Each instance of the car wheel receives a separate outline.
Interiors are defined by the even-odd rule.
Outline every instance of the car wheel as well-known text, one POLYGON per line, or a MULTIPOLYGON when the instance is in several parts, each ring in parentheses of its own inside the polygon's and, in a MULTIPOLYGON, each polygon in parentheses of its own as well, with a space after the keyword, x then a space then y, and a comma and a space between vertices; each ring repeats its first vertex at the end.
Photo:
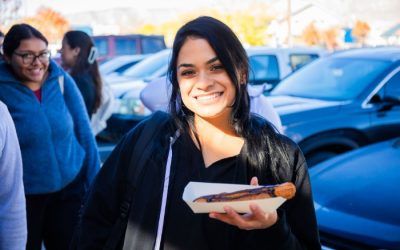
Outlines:
POLYGON ((309 167, 311 167, 317 164, 335 156, 339 155, 339 153, 332 151, 327 151, 323 150, 325 151, 317 151, 312 153, 307 156, 306 157, 307 163, 309 167))

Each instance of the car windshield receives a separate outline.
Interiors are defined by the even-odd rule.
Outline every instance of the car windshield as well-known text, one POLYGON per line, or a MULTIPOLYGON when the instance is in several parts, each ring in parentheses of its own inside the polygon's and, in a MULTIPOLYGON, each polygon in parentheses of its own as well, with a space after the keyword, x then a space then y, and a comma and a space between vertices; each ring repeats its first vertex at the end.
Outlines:
POLYGON ((153 74, 157 72, 160 68, 168 64, 170 57, 171 50, 166 50, 161 52, 160 52, 150 56, 128 69, 123 72, 123 75, 126 76, 139 79, 147 78, 151 78, 153 74))
POLYGON ((340 58, 328 57, 316 61, 303 68, 282 81, 271 93, 271 95, 286 95, 325 100, 348 100, 356 97, 369 85, 389 66, 390 62, 370 59, 346 58, 340 58))

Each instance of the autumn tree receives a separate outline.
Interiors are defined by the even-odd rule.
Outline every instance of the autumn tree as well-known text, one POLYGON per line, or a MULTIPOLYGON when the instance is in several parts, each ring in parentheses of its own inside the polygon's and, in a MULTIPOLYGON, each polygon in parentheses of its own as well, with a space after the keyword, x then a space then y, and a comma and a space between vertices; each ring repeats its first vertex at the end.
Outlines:
POLYGON ((322 33, 322 37, 324 44, 325 45, 327 49, 333 50, 337 48, 338 48, 339 45, 337 39, 339 35, 339 29, 336 27, 332 27, 328 29, 323 31, 322 33))
POLYGON ((182 24, 199 16, 204 15, 211 16, 220 20, 228 25, 236 34, 244 44, 253 46, 258 45, 264 45, 268 42, 268 37, 266 33, 268 26, 272 19, 272 17, 266 14, 267 6, 256 6, 252 6, 252 11, 244 9, 244 10, 233 11, 229 13, 225 13, 215 10, 211 10, 207 9, 194 11, 180 16, 173 20, 171 20, 159 25, 147 24, 142 25, 137 31, 138 33, 149 34, 160 34, 164 35, 167 44, 171 45, 177 31, 182 25, 182 24))
POLYGON ((302 34, 302 37, 305 43, 310 46, 320 45, 322 42, 322 40, 321 31, 316 27, 315 22, 311 22, 304 30, 302 34))
POLYGON ((49 8, 43 7, 38 10, 35 16, 25 18, 20 21, 26 23, 27 23, 33 26, 43 33, 47 39, 51 42, 56 42, 61 40, 65 32, 69 30, 70 26, 68 20, 59 13, 49 8))
POLYGON ((352 31, 352 36, 356 38, 357 42, 362 45, 364 44, 367 37, 370 31, 370 27, 368 24, 368 23, 358 20, 355 24, 352 31))

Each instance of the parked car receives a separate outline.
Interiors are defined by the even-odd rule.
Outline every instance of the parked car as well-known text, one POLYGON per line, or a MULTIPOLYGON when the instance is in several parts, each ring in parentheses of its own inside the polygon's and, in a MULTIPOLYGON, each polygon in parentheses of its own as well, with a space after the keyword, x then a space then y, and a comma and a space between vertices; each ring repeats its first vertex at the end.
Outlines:
POLYGON ((124 55, 145 54, 154 53, 166 48, 165 42, 163 36, 150 35, 133 34, 135 35, 117 35, 95 36, 92 37, 95 44, 99 52, 98 60, 100 63, 107 60, 117 56, 124 55))
POLYGON ((249 80, 250 84, 258 85, 267 83, 271 85, 271 88, 275 87, 280 81, 303 66, 322 56, 327 54, 326 50, 320 48, 306 47, 284 48, 253 47, 246 49, 249 58, 250 68, 250 75, 249 80))
POLYGON ((321 58, 300 69, 279 83, 268 98, 277 109, 280 114, 285 133, 298 143, 306 157, 309 167, 329 158, 364 145, 400 136, 400 48, 363 48, 345 51, 321 58))
POLYGON ((116 98, 120 99, 130 91, 134 91, 145 86, 146 82, 154 78, 162 76, 166 74, 169 59, 171 51, 170 49, 165 49, 147 57, 138 63, 130 67, 120 74, 109 75, 105 77, 105 81, 109 83, 113 91, 116 98))
MULTIPOLYGON (((250 68, 250 73, 249 82, 256 85, 268 83, 273 87, 288 75, 310 62, 326 54, 325 50, 317 48, 279 48, 254 47, 246 49, 249 58, 250 68)), ((148 82, 156 78, 164 76, 167 74, 168 64, 171 52, 171 49, 166 49, 155 54, 151 57, 137 65, 131 66, 118 76, 111 76, 107 78, 107 81, 111 83, 118 82, 119 84, 124 83, 127 87, 134 84, 136 80, 141 80, 148 82)))
POLYGON ((310 172, 315 208, 320 231, 321 243, 328 249, 400 249, 400 195, 398 181, 400 177, 400 137, 371 145, 333 158, 315 166, 310 172))
MULTIPOLYGON (((151 112, 141 103, 139 96, 140 91, 149 81, 166 75, 171 51, 170 49, 166 49, 147 58, 129 69, 125 70, 123 74, 116 76, 115 75, 105 78, 115 90, 115 95, 118 99, 118 104, 115 114, 110 118, 108 127, 106 132, 112 134, 114 138, 118 138, 125 133, 147 115, 151 112)), ((249 58, 250 68, 250 84, 259 85, 267 83, 271 84, 270 88, 276 85, 282 79, 309 62, 326 54, 325 50, 317 48, 277 48, 255 47, 246 49, 249 58)))
POLYGON ((136 55, 128 55, 118 56, 114 58, 102 63, 99 67, 100 72, 103 77, 104 77, 110 74, 117 74, 117 75, 121 74, 127 69, 139 62, 148 56, 150 54, 138 54, 136 55))

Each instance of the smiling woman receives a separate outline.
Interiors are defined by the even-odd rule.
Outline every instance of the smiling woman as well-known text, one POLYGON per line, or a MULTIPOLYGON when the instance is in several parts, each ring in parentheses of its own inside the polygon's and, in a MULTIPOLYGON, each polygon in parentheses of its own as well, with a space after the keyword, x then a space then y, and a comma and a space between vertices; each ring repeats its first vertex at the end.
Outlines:
POLYGON ((320 249, 316 220, 306 165, 303 156, 297 145, 279 133, 264 119, 251 115, 247 86, 249 67, 246 53, 238 38, 227 25, 211 17, 199 17, 182 26, 175 37, 168 74, 173 87, 169 103, 170 114, 156 113, 136 127, 124 137, 105 163, 95 181, 82 212, 82 218, 78 233, 78 249, 99 249, 105 246, 111 249, 134 249, 202 249, 237 249, 259 249, 265 245, 270 249, 320 249), (247 214, 241 214, 229 206, 224 207, 223 213, 194 214, 182 197, 186 185, 191 181, 209 183, 223 183, 261 185, 272 185, 292 181, 297 191, 296 196, 277 210, 269 212, 256 204, 249 204, 247 214), (164 115, 164 123, 158 118, 164 115), (148 131, 149 127, 155 127, 154 131, 148 131), (144 143, 142 137, 148 138, 144 143))
POLYGON ((50 56, 47 39, 35 28, 26 24, 18 24, 13 26, 6 35, 3 44, 5 62, 0 62, 0 100, 6 104, 14 121, 21 150, 23 165, 23 177, 26 200, 28 234, 27 249, 41 249, 42 241, 48 250, 57 249, 68 249, 74 227, 77 222, 80 205, 86 190, 99 168, 99 161, 94 137, 89 126, 89 122, 82 99, 72 78, 67 74, 55 63, 50 60, 50 56), (63 91, 60 86, 60 79, 63 79, 64 86, 63 91))

